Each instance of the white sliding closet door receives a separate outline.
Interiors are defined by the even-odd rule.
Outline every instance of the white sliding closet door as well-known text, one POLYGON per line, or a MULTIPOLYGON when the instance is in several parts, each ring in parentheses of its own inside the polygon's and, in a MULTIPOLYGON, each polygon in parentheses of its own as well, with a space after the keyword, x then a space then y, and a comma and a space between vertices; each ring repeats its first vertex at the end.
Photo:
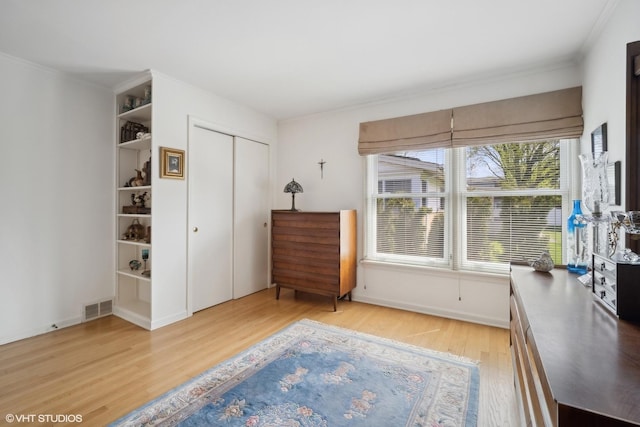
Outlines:
POLYGON ((192 313, 232 299, 233 295, 233 150, 234 141, 231 136, 206 129, 193 125, 189 131, 188 174, 189 183, 188 220, 189 225, 188 240, 188 287, 191 292, 192 313))
POLYGON ((239 298, 266 288, 268 284, 268 235, 269 207, 268 203, 269 191, 269 147, 265 144, 241 138, 235 136, 235 167, 234 172, 235 192, 234 254, 234 279, 233 294, 234 298, 239 298))

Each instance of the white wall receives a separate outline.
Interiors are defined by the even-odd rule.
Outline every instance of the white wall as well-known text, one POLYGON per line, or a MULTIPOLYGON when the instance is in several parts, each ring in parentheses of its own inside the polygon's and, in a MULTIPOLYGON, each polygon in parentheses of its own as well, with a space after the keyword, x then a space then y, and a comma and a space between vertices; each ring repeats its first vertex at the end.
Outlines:
POLYGON ((627 44, 631 42, 640 41, 640 2, 633 0, 621 0, 618 4, 604 30, 601 35, 591 47, 584 61, 584 75, 583 102, 585 129, 582 140, 582 152, 589 152, 591 148, 590 134, 598 125, 607 122, 609 162, 621 160, 622 164, 622 171, 621 206, 625 206, 625 192, 624 173, 626 165, 625 158, 626 130, 626 56, 627 44))
POLYGON ((79 322, 84 304, 113 297, 114 267, 113 236, 114 177, 113 130, 114 101, 111 91, 72 79, 56 72, 0 53, 0 141, 2 157, 0 171, 0 295, 0 344, 49 331, 54 323, 60 327, 79 322))
MULTIPOLYGON (((470 83, 403 99, 284 121, 279 124, 278 168, 274 183, 278 188, 276 199, 276 208, 289 208, 290 196, 281 191, 292 176, 304 187, 304 193, 296 195, 296 208, 312 211, 316 210, 327 211, 354 208, 358 210, 358 254, 361 259, 363 252, 364 159, 357 154, 357 142, 360 122, 395 117, 548 91, 581 85, 580 72, 576 65, 567 63, 518 75, 504 76, 489 81, 470 83), (326 161, 323 180, 318 163, 322 159, 326 161)), ((390 306, 504 327, 508 327, 509 305, 508 277, 492 275, 482 276, 433 269, 391 266, 361 262, 358 269, 358 285, 353 294, 355 300, 390 306)))

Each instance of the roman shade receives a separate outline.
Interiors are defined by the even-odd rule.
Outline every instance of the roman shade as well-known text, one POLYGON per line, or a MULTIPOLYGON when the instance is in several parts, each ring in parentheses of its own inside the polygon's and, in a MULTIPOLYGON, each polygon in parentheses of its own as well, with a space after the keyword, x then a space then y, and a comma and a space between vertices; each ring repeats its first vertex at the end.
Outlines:
POLYGON ((526 142, 548 139, 579 138, 583 132, 582 103, 582 87, 575 87, 567 89, 520 97, 389 119, 360 123, 360 130, 358 150, 361 155, 387 153, 443 147, 453 147, 513 142, 526 142))
POLYGON ((360 155, 364 155, 424 149, 428 148, 449 147, 451 139, 451 109, 401 117, 360 123, 360 129, 358 149, 360 155))
POLYGON ((526 142, 547 139, 579 138, 583 132, 583 124, 581 98, 582 90, 581 86, 568 89, 462 107, 454 108, 453 113, 452 146, 466 146, 510 142, 526 142))

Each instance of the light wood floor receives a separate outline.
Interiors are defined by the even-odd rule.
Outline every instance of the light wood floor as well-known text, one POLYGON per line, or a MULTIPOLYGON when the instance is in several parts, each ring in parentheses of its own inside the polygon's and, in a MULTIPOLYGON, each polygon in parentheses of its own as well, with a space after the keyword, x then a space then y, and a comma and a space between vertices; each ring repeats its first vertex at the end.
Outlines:
POLYGON ((228 302, 197 313, 189 319, 149 332, 116 317, 111 316, 28 339, 0 346, 0 424, 4 423, 6 414, 77 414, 82 416, 83 425, 103 425, 120 417, 299 319, 307 318, 466 357, 480 361, 480 393, 479 426, 516 426, 517 422, 508 330, 354 302, 340 301, 335 313, 329 298, 298 293, 284 289, 278 302, 273 288, 237 300, 228 302))

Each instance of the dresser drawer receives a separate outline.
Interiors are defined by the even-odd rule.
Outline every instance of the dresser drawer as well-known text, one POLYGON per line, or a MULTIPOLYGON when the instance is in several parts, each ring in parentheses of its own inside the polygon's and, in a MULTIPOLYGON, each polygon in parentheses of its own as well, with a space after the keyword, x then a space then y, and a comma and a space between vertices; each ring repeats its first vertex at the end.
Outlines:
POLYGON ((338 244, 334 243, 332 244, 319 242, 317 238, 308 237, 307 239, 302 238, 297 240, 293 239, 283 238, 280 236, 274 236, 272 240, 272 249, 275 254, 307 258, 335 259, 339 259, 340 250, 338 244))
POLYGON ((288 271, 321 275, 323 279, 338 282, 339 278, 339 268, 340 266, 338 262, 330 262, 330 263, 311 260, 304 262, 299 259, 289 258, 282 258, 276 257, 273 261, 273 271, 274 275, 282 271, 288 271))
POLYGON ((594 298, 601 302, 604 306, 615 314, 617 313, 616 300, 617 299, 616 294, 612 292, 603 286, 594 283, 593 287, 594 298))
POLYGON ((300 272, 289 270, 285 271, 281 270, 274 272, 273 276, 274 282, 283 287, 292 287, 295 289, 313 293, 320 293, 341 296, 339 285, 334 278, 326 277, 320 275, 304 272, 300 272))
POLYGON ((615 278, 616 274, 616 263, 609 259, 598 255, 594 253, 593 267, 594 271, 598 272, 602 275, 608 277, 615 278))
POLYGON ((616 276, 611 277, 607 275, 604 275, 598 271, 594 270, 593 273, 594 275, 593 280, 594 284, 599 286, 607 290, 610 294, 616 295, 617 289, 616 276))
POLYGON ((277 212, 273 212, 272 217, 273 227, 280 230, 289 230, 293 232, 295 229, 318 230, 334 230, 338 231, 340 228, 340 217, 338 213, 327 213, 277 212))

